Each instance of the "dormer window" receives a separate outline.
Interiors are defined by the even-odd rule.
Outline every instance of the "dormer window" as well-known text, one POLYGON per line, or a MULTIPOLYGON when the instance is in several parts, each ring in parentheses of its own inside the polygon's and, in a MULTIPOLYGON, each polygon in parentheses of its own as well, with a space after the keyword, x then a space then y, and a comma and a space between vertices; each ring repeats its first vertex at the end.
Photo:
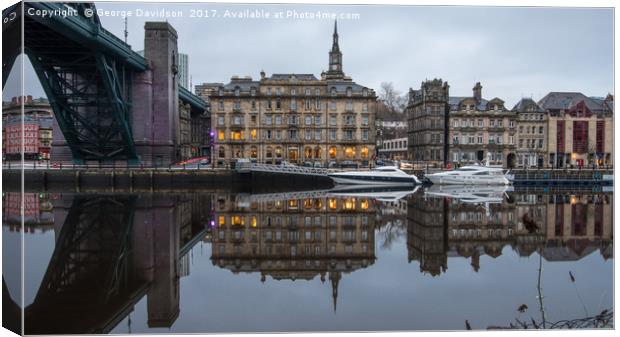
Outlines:
POLYGON ((292 88, 290 92, 291 96, 295 96, 296 94, 296 89, 294 88, 292 88))
POLYGON ((367 88, 363 88, 362 93, 363 96, 366 97, 368 96, 368 90, 367 88))
POLYGON ((239 87, 235 87, 235 96, 240 96, 240 89, 239 87))
POLYGON ((223 89, 222 88, 218 88, 218 94, 219 96, 223 96, 224 92, 223 94, 223 89))
POLYGON ((256 89, 255 87, 251 87, 251 96, 255 96, 256 94, 256 89))
POLYGON ((352 95, 352 88, 350 87, 349 86, 346 90, 347 97, 351 97, 352 95))
POLYGON ((334 97, 336 96, 337 92, 335 87, 332 87, 330 90, 331 96, 334 97))

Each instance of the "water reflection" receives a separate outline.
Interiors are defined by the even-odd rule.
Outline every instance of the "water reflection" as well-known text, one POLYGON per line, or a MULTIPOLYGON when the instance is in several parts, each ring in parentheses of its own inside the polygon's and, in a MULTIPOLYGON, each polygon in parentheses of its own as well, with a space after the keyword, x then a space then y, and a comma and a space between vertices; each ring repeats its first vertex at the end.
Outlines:
MULTIPOLYGON (((361 270, 373 269, 378 263, 377 250, 393 250, 393 243, 404 238, 408 263, 419 265, 420 273, 437 276, 448 272, 449 262, 454 256, 467 258, 474 272, 482 271, 481 256, 497 258, 509 247, 523 258, 537 253, 547 261, 576 261, 597 251, 605 261, 613 257, 612 211, 613 193, 525 193, 503 189, 433 188, 425 190, 360 188, 268 194, 195 193, 191 194, 65 194, 25 193, 25 250, 35 252, 40 249, 34 236, 53 232, 53 248, 49 254, 35 254, 26 259, 26 272, 48 262, 39 273, 43 276, 25 279, 25 332, 29 334, 108 333, 121 324, 132 324, 128 316, 142 300, 146 299, 147 328, 173 327, 181 314, 180 278, 202 276, 190 274, 190 252, 199 241, 210 245, 210 264, 235 276, 239 274, 259 275, 262 282, 298 281, 303 283, 317 279, 331 286, 333 312, 337 311, 339 285, 344 278, 356 281, 361 270)), ((19 211, 20 193, 5 192, 3 196, 3 226, 5 242, 19 237, 11 234, 21 231, 19 211)), ((181 325, 173 332, 212 331, 181 325)), ((9 288, 8 292, 15 298, 19 290, 9 288)), ((200 309, 186 308, 185 315, 200 309)), ((206 269, 205 264, 194 268, 206 269)))

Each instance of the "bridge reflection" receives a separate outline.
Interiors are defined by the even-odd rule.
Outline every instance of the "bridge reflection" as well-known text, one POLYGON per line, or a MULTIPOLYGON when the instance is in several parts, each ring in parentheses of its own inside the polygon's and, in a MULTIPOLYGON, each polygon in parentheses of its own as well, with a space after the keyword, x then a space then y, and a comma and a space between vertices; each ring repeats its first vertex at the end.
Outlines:
MULTIPOLYGON (((33 302, 24 308, 24 333, 29 334, 39 334, 108 333, 133 310, 133 306, 147 295, 148 327, 170 327, 179 315, 179 279, 182 275, 180 271, 188 272, 186 255, 192 247, 205 236, 208 229, 211 199, 209 195, 178 196, 174 195, 41 195, 42 202, 37 195, 26 197, 35 204, 50 202, 48 198, 52 199, 55 239, 55 248, 33 302)), ((14 230, 20 228, 19 223, 14 222, 12 207, 13 193, 5 193, 3 200, 5 214, 4 225, 14 230)), ((25 230, 32 233, 34 228, 48 228, 49 224, 42 220, 40 226, 35 222, 26 223, 25 230)), ((37 205, 31 205, 32 212, 36 213, 37 205)), ((47 213, 48 209, 39 209, 39 213, 47 213)), ((41 215, 38 220, 49 218, 41 215)))

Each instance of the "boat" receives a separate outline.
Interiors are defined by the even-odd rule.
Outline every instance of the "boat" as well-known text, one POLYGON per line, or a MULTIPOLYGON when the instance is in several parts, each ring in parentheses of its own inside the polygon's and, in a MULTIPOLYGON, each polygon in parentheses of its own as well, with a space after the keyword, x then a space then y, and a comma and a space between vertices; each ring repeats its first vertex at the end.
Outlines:
POLYGON ((511 185, 510 175, 504 173, 503 168, 485 165, 468 165, 452 170, 429 174, 425 176, 431 183, 438 185, 511 185))
POLYGON ((395 167, 389 166, 383 166, 370 170, 359 170, 342 172, 328 173, 328 176, 337 184, 352 184, 375 185, 409 185, 422 184, 415 175, 410 175, 395 167))

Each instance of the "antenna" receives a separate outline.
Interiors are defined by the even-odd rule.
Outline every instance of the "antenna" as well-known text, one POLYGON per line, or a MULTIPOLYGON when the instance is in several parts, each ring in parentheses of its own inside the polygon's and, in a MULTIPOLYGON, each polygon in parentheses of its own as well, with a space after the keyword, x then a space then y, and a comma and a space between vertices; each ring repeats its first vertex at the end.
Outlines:
POLYGON ((127 27, 127 16, 125 16, 124 21, 124 42, 127 43, 128 32, 127 27))

